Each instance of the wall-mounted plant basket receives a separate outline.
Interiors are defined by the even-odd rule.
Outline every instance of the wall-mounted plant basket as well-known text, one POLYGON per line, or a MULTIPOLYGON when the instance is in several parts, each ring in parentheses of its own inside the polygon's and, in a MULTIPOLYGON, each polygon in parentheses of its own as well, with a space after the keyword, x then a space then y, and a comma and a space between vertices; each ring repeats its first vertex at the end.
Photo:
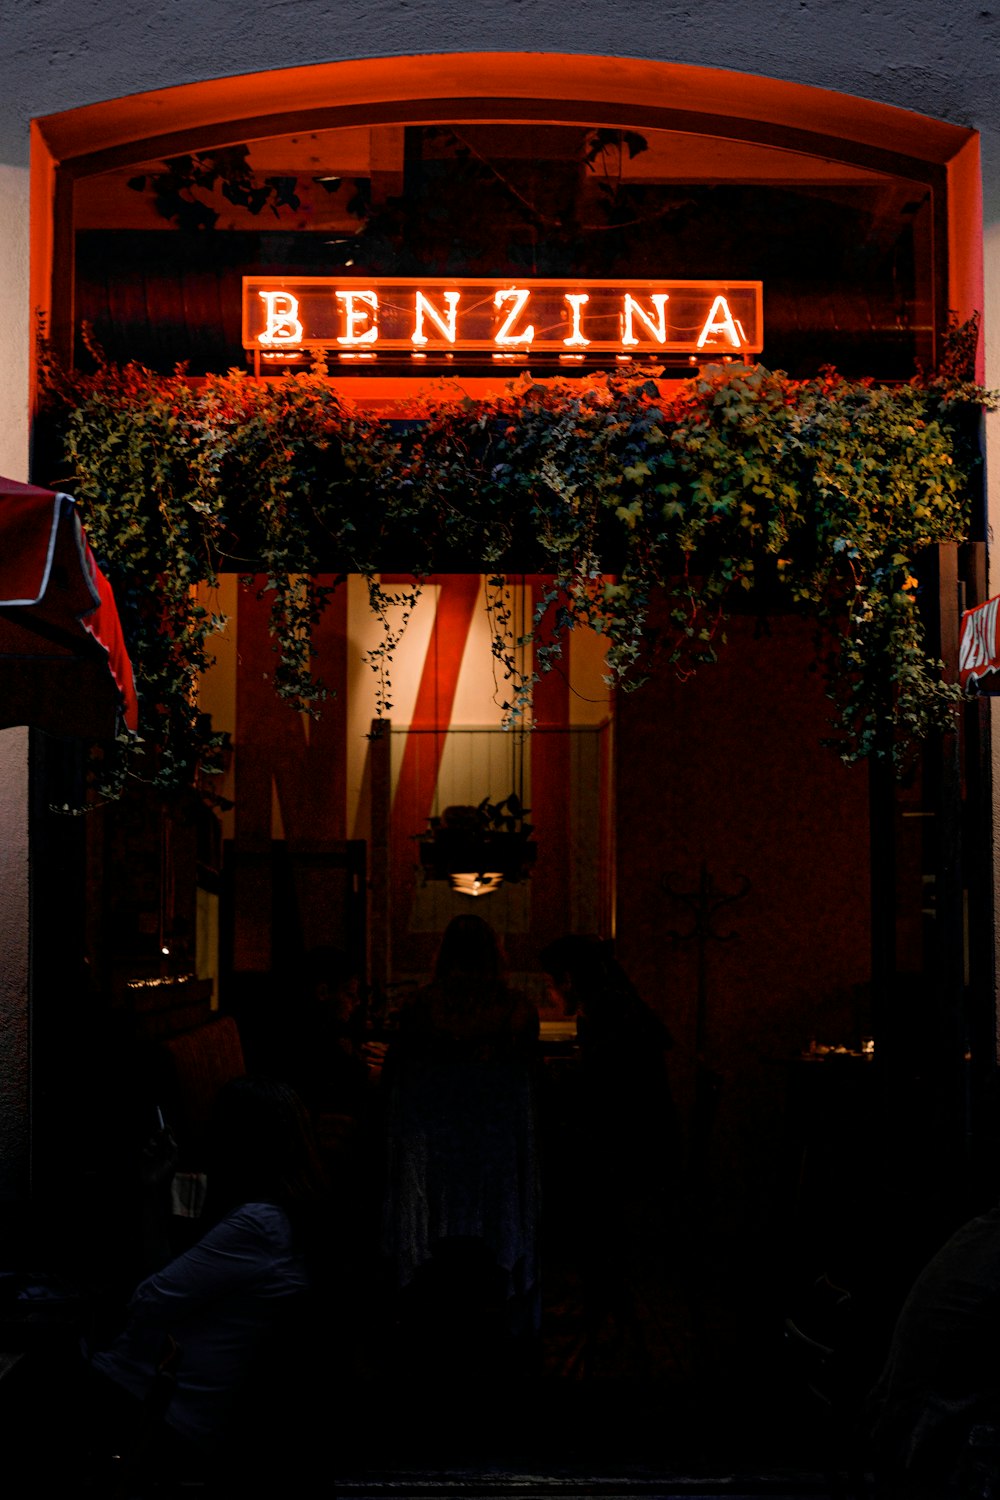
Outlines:
POLYGON ((417 836, 420 844, 420 861, 425 880, 449 880, 454 889, 478 895, 494 890, 505 880, 514 883, 528 878, 537 854, 537 844, 530 838, 534 826, 524 821, 526 814, 515 794, 493 805, 488 798, 477 806, 457 806, 446 808, 440 817, 431 817, 426 831, 417 836))

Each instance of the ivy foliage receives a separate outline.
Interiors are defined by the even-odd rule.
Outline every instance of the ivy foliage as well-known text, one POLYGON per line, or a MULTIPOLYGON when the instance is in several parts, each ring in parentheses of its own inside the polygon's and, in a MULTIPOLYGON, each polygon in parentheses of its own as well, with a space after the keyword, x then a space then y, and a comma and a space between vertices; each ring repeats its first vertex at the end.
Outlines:
POLYGON ((404 624, 418 601, 422 577, 457 566, 484 570, 507 721, 523 714, 538 672, 551 667, 569 629, 584 623, 608 638, 608 682, 628 690, 665 667, 685 676, 715 661, 733 607, 803 611, 814 620, 833 709, 833 738, 844 760, 904 755, 929 732, 953 726, 960 690, 928 650, 920 598, 920 557, 936 544, 966 539, 978 480, 978 417, 990 396, 951 370, 895 388, 843 379, 831 370, 804 382, 758 366, 721 365, 669 386, 637 366, 574 379, 519 379, 497 398, 473 401, 445 383, 403 424, 349 406, 319 371, 259 381, 237 371, 197 382, 99 362, 93 374, 68 374, 46 359, 46 386, 68 473, 59 483, 76 494, 89 539, 115 590, 139 683, 143 761, 159 785, 186 785, 218 764, 220 741, 198 710, 197 683, 223 621, 200 604, 195 585, 214 585, 222 569, 265 575, 278 692, 297 708, 318 714, 327 689, 314 671, 310 637, 332 590, 318 581, 320 570, 363 573, 384 637, 371 656, 379 714, 391 709, 391 661, 402 628, 389 604, 404 603, 404 624), (512 569, 550 574, 554 580, 529 637, 514 638, 502 586, 512 569), (382 589, 379 570, 388 566, 415 578, 403 595, 382 589), (531 638, 535 676, 518 669, 531 638))

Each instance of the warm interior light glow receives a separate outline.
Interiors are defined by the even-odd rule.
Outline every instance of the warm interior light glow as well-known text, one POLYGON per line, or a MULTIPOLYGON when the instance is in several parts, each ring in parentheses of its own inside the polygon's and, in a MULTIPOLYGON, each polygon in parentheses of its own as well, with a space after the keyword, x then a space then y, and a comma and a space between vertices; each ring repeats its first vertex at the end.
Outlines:
POLYGON ((449 874, 451 889, 457 893, 475 897, 487 895, 497 890, 503 884, 504 876, 499 872, 462 872, 449 874))
POLYGON ((129 990, 164 987, 180 987, 194 982, 196 978, 195 973, 187 973, 182 975, 165 977, 153 977, 127 981, 125 987, 129 990))

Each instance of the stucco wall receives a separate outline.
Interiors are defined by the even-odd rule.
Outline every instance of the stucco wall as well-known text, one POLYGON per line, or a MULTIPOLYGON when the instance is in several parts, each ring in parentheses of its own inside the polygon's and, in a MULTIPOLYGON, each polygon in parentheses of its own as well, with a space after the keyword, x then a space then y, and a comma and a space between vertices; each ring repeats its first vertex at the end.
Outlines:
POLYGON ((446 0, 303 0, 294 3, 176 0, 169 5, 122 6, 114 0, 82 0, 69 9, 59 0, 6 0, 0 28, 4 57, 4 88, 0 108, 0 158, 19 165, 27 160, 26 119, 98 100, 188 81, 333 59, 477 50, 523 50, 645 57, 779 77, 854 94, 978 128, 997 114, 999 13, 978 1, 902 0, 875 5, 866 0, 760 0, 751 6, 732 0, 704 0, 699 4, 633 0, 627 5, 580 0, 570 8, 558 0, 481 0, 475 5, 446 0))
MULTIPOLYGON (((68 9, 57 0, 7 0, 0 18, 5 87, 0 93, 0 169, 15 169, 0 181, 5 243, 0 254, 0 332, 5 335, 0 397, 10 434, 0 454, 8 472, 20 471, 27 458, 27 433, 19 397, 29 331, 20 244, 28 218, 27 184, 17 173, 29 162, 30 120, 107 100, 209 79, 334 61, 471 52, 527 52, 643 59, 718 69, 738 98, 741 73, 802 84, 884 104, 983 132, 984 222, 1000 226, 1000 137, 993 128, 1000 115, 1000 12, 972 0, 904 0, 875 6, 868 0, 759 0, 752 6, 721 0, 695 5, 646 0, 614 5, 584 0, 569 9, 557 0, 483 0, 474 6, 441 0, 303 0, 293 3, 175 0, 170 4, 123 7, 111 0, 86 0, 68 9)), ((1000 385, 1000 348, 986 369, 1000 385)))
POLYGON ((28 776, 27 731, 22 729, 0 730, 0 1204, 22 1197, 26 1187, 28 1167, 28 1035, 27 1012, 28 962, 28 853, 27 820, 28 776))
MULTIPOLYGON (((789 1062, 811 1043, 856 1045, 872 1027, 869 994, 868 790, 865 767, 846 767, 823 741, 830 732, 830 707, 815 662, 815 641, 809 623, 786 616, 772 618, 764 635, 752 616, 731 619, 716 663, 683 682, 666 670, 619 700, 617 722, 619 852, 629 892, 619 911, 617 952, 642 995, 662 1013, 676 1041, 669 1058, 672 1083, 691 1151, 705 1150, 714 1186, 733 1220, 755 1225, 768 1242, 790 1191, 787 1133, 805 1126, 789 1114, 796 1074, 789 1062), (696 1060, 700 1049, 720 1080, 711 1129, 695 1122, 696 1060), (728 903, 704 914, 707 928, 703 957, 695 937, 695 898, 702 878, 728 903), (704 983, 704 1037, 699 1042, 697 1001, 704 983)), ((900 868, 901 887, 909 874, 904 912, 917 908, 911 870, 900 868)), ((904 971, 914 963, 913 945, 901 941, 900 966, 904 971)))
POLYGON ((26 168, 6 166, 0 163, 0 271, 0 347, 4 352, 0 365, 0 474, 17 479, 27 479, 28 366, 29 308, 26 292, 28 283, 28 173, 26 168))

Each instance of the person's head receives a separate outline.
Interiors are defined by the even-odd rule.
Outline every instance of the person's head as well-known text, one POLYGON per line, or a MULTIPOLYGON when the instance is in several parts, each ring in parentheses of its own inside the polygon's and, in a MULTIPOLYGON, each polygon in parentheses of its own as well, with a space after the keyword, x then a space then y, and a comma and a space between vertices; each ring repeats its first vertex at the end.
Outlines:
POLYGON ((226 1082, 216 1098, 210 1123, 209 1189, 217 1209, 223 1212, 244 1202, 269 1202, 284 1208, 291 1214, 313 1207, 324 1195, 325 1181, 309 1117, 299 1096, 284 1082, 270 1077, 249 1075, 226 1082))
POLYGON ((561 1001, 568 1015, 580 1011, 591 1016, 598 1008, 604 1009, 625 995, 632 987, 614 957, 610 943, 594 936, 568 934, 547 945, 539 955, 540 968, 549 977, 552 994, 561 1001))
POLYGON ((452 919, 445 930, 437 954, 434 967, 434 978, 438 981, 471 979, 496 981, 503 978, 506 970, 506 960, 499 937, 487 921, 473 914, 463 914, 452 919))
POLYGON ((540 968, 549 976, 552 996, 562 1003, 568 1015, 581 1015, 577 1030, 593 1039, 616 1040, 666 1049, 673 1045, 671 1033, 663 1020, 646 1003, 615 956, 612 942, 589 936, 567 935, 546 946, 539 955, 540 968))
POLYGON ((356 966, 345 951, 330 945, 321 945, 308 950, 303 957, 301 965, 301 986, 305 1000, 325 1008, 331 1009, 342 1023, 350 1020, 361 1000, 362 982, 356 966))

